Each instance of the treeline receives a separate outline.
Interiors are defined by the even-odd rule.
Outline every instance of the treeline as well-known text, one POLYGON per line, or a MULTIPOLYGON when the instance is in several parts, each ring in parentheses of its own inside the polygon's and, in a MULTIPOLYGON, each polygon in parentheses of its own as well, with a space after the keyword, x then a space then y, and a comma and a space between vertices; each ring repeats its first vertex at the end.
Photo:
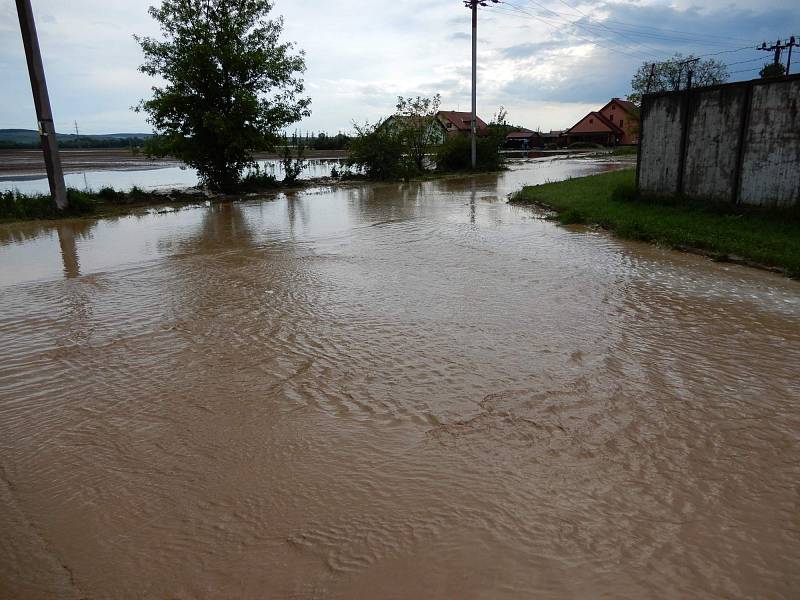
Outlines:
POLYGON ((301 134, 296 132, 291 135, 284 135, 284 145, 295 146, 303 146, 308 149, 319 150, 343 150, 347 149, 352 138, 342 133, 332 136, 323 132, 317 133, 309 133, 301 134))
MULTIPOLYGON (((124 138, 100 138, 80 137, 82 138, 58 139, 58 147, 64 149, 106 149, 123 148, 140 149, 144 147, 145 143, 145 139, 140 137, 124 138)), ((40 149, 41 145, 39 141, 33 142, 24 142, 0 141, 0 149, 8 150, 11 149, 40 149)))

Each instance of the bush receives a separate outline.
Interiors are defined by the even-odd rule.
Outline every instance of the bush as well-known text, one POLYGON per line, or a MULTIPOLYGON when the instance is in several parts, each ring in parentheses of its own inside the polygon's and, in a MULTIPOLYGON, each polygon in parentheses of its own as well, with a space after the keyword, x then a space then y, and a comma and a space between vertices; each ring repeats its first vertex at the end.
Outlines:
MULTIPOLYGON (((471 137, 461 135, 449 138, 437 149, 435 159, 439 171, 459 171, 471 169, 471 137)), ((503 169, 505 162, 505 157, 500 151, 505 140, 496 134, 488 137, 480 137, 477 141, 477 169, 485 171, 491 171, 503 169)))
POLYGON ((271 188, 277 187, 278 183, 276 177, 272 174, 266 172, 266 169, 262 169, 257 163, 252 167, 242 176, 238 185, 238 191, 245 192, 251 191, 255 192, 271 188))
POLYGON ((125 195, 124 193, 115 190, 111 187, 106 186, 100 189, 96 194, 98 198, 105 202, 112 203, 119 202, 124 199, 125 195))
POLYGON ((305 153, 305 145, 301 143, 297 147, 296 158, 294 157, 290 146, 284 146, 281 152, 281 160, 284 171, 284 178, 283 183, 289 185, 295 184, 299 176, 306 166, 305 153))
POLYGON ((349 157, 345 163, 347 167, 358 167, 367 178, 382 180, 401 179, 409 176, 409 167, 404 157, 404 150, 402 141, 396 133, 377 126, 366 125, 362 127, 356 127, 358 135, 351 140, 349 157))

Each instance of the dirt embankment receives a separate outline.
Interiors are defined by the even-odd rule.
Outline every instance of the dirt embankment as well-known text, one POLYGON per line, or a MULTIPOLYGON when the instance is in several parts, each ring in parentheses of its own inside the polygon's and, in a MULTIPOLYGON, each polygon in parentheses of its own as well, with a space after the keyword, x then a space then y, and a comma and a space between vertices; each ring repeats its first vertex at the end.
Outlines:
MULTIPOLYGON (((180 161, 172 159, 151 159, 139 154, 133 154, 129 149, 97 149, 71 150, 60 151, 63 168, 66 173, 82 172, 92 170, 136 170, 175 166, 181 165, 180 161)), ((25 175, 46 174, 42 152, 38 150, 0 150, 0 176, 25 175)), ((328 150, 306 150, 306 159, 343 158, 347 155, 346 151, 328 150)), ((261 160, 276 159, 277 155, 273 153, 257 153, 256 158, 261 160)))

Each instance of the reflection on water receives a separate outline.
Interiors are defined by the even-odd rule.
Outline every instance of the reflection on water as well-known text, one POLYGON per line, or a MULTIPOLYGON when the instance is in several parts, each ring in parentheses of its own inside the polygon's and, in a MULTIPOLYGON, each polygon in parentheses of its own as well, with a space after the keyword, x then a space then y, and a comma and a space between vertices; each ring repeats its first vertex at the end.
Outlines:
MULTIPOLYGON (((166 190, 179 189, 196 186, 198 182, 197 170, 183 166, 166 167, 135 170, 99 170, 64 174, 67 187, 76 189, 96 191, 104 187, 111 187, 120 191, 127 191, 136 186, 145 190, 166 190)), ((13 176, 0 176, 0 191, 15 190, 27 194, 44 194, 49 192, 48 183, 45 175, 27 176, 11 175, 13 176)), ((302 179, 318 178, 330 176, 332 167, 342 164, 337 159, 325 160, 308 160, 305 169, 298 178, 302 179)), ((285 176, 282 164, 276 160, 259 161, 260 167, 280 181, 285 176)))
POLYGON ((639 244, 624 243, 599 232, 557 227, 527 208, 508 206, 504 197, 522 185, 608 168, 590 163, 533 161, 505 173, 418 183, 321 187, 244 202, 118 219, 0 227, 0 596, 12 598, 587 598, 790 598, 800 583, 800 529, 797 525, 800 331, 800 284, 776 276, 639 244))

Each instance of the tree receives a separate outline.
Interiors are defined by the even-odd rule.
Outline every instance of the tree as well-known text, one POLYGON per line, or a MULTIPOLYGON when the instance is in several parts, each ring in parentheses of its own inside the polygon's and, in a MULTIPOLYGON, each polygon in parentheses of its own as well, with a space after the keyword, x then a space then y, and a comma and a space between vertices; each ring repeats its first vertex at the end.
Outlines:
POLYGON ((784 65, 780 62, 776 63, 774 62, 765 65, 759 74, 761 78, 765 79, 775 77, 780 77, 786 75, 786 69, 784 65))
POLYGON ((677 52, 672 59, 657 63, 643 63, 635 73, 631 83, 632 93, 628 95, 628 99, 639 106, 643 95, 648 92, 654 92, 675 91, 683 88, 687 85, 689 69, 693 72, 692 87, 702 87, 720 84, 726 82, 730 76, 727 67, 724 63, 714 59, 699 60, 693 62, 697 57, 690 55, 686 57, 677 52))
POLYGON ((431 130, 441 103, 441 96, 437 94, 432 98, 410 98, 398 97, 395 118, 395 126, 408 157, 419 172, 426 170, 424 163, 426 155, 430 153, 431 147, 438 142, 431 130))
POLYGON ((362 126, 354 123, 355 135, 350 142, 348 159, 345 163, 347 167, 356 167, 367 177, 371 179, 386 180, 401 178, 407 175, 406 169, 407 163, 404 159, 404 145, 400 134, 396 129, 383 126, 386 122, 373 124, 366 123, 362 126))
POLYGON ((153 87, 153 97, 140 103, 135 110, 144 111, 160 139, 149 146, 159 153, 173 155, 197 170, 203 183, 216 190, 229 191, 236 187, 245 168, 254 164, 253 152, 273 149, 284 128, 310 114, 310 99, 301 97, 305 86, 299 76, 305 69, 304 52, 293 54, 293 44, 279 41, 283 26, 282 17, 272 21, 267 18, 273 7, 271 0, 164 0, 159 7, 149 7, 149 13, 160 25, 164 41, 134 36, 144 52, 145 60, 139 71, 166 81, 162 87, 153 87))

